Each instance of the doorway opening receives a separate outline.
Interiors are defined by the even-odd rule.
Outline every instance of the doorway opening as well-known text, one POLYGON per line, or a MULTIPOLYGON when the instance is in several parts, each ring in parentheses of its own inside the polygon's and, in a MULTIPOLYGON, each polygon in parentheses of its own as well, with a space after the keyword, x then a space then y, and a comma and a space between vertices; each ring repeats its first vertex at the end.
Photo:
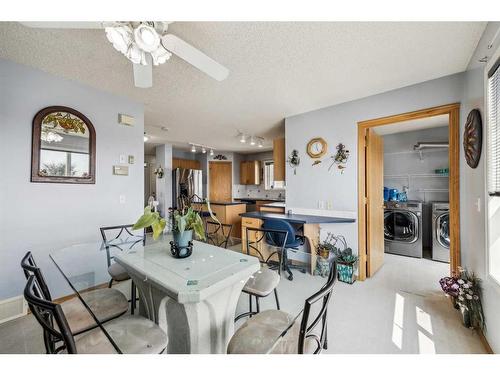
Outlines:
POLYGON ((384 254, 389 253, 420 258, 424 257, 443 262, 449 262, 450 275, 457 272, 460 261, 459 204, 459 104, 452 104, 376 119, 358 122, 358 202, 359 280, 363 280, 374 275, 384 265, 384 254), (384 148, 384 139, 387 144, 384 148))

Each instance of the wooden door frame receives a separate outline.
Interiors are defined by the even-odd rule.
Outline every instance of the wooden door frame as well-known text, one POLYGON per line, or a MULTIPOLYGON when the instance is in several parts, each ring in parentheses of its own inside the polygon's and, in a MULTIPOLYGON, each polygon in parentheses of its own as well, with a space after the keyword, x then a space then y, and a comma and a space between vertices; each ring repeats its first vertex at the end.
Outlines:
MULTIPOLYGON (((208 162, 208 171, 210 171, 210 167, 211 163, 217 164, 226 163, 231 165, 231 195, 230 193, 231 197, 232 200, 233 186, 234 183, 233 178, 233 162, 230 160, 211 160, 209 161, 208 162)), ((210 181, 211 177, 209 172, 208 174, 208 178, 207 185, 209 190, 207 196, 208 199, 210 199, 210 181)))
POLYGON ((366 200, 370 198, 366 196, 366 166, 364 149, 366 146, 366 133, 367 129, 379 126, 395 124, 404 121, 449 114, 448 132, 449 136, 449 191, 450 213, 450 274, 456 274, 460 265, 460 200, 459 187, 460 129, 459 120, 460 102, 446 105, 374 119, 358 122, 358 229, 359 269, 358 280, 364 280, 371 275, 367 275, 367 239, 366 232, 367 228, 366 207, 366 200))

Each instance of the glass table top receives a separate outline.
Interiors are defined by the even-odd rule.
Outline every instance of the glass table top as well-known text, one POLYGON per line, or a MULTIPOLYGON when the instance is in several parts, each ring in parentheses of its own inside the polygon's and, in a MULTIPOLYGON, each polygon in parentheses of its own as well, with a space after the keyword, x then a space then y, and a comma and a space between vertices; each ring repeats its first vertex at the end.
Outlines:
MULTIPOLYGON (((226 249, 195 241, 193 253, 190 257, 182 259, 173 258, 170 254, 170 243, 172 236, 168 233, 155 242, 149 235, 144 246, 142 238, 132 237, 104 242, 100 241, 73 245, 51 252, 50 257, 82 303, 90 313, 117 353, 122 352, 113 338, 115 333, 106 331, 106 324, 100 324, 86 299, 86 291, 107 286, 110 280, 109 267, 115 263, 123 264, 133 264, 148 275, 151 281, 163 285, 181 298, 185 297, 185 303, 198 301, 204 289, 212 287, 225 278, 237 275, 239 267, 255 262, 257 271, 251 278, 258 277, 259 271, 257 254, 252 251, 250 260, 239 244, 226 249)), ((265 352, 271 352, 281 345, 284 339, 296 334, 297 327, 300 323, 305 300, 319 290, 328 279, 310 274, 311 262, 316 263, 317 257, 301 250, 287 249, 288 259, 292 265, 293 280, 289 280, 289 273, 282 269, 278 289, 281 310, 287 313, 288 321, 275 328, 266 342, 265 352)), ((272 294, 265 298, 261 298, 261 311, 277 308, 272 294)), ((238 306, 239 310, 248 310, 248 294, 242 293, 238 306)), ((279 257, 275 253, 269 260, 271 270, 278 272, 279 257)), ((276 249, 265 245, 265 249, 260 250, 265 258, 276 249)), ((236 331, 248 318, 243 318, 234 325, 236 331)))

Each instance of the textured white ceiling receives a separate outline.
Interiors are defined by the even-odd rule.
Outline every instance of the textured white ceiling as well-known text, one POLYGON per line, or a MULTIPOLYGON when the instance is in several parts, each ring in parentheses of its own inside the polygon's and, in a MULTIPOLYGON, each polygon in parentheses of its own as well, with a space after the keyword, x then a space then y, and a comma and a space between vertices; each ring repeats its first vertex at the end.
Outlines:
POLYGON ((449 121, 449 117, 448 113, 443 115, 433 116, 420 119, 412 120, 405 121, 383 126, 373 128, 376 133, 380 135, 385 135, 405 132, 409 132, 419 130, 448 126, 449 121))
POLYGON ((465 69, 487 23, 461 22, 422 23, 418 22, 399 23, 283 22, 177 22, 169 26, 170 31, 205 52, 230 70, 229 78, 222 82, 215 81, 175 56, 162 66, 153 68, 154 87, 150 89, 134 88, 131 64, 108 43, 103 30, 59 30, 31 29, 16 23, 2 22, 0 26, 0 56, 105 90, 128 96, 145 104, 146 130, 154 143, 168 141, 182 144, 188 141, 210 145, 220 150, 249 151, 251 146, 241 144, 236 138, 237 130, 267 138, 266 147, 270 147, 272 138, 283 132, 283 121, 285 117, 459 72, 465 69), (168 132, 161 131, 161 125, 170 128, 168 132))

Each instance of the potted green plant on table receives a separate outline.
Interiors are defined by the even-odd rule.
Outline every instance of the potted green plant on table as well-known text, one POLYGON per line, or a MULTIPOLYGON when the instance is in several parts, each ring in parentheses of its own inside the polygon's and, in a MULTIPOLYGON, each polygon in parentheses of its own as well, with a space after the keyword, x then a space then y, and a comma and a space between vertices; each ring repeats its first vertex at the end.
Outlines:
MULTIPOLYGON (((174 256, 180 258, 188 257, 192 251, 192 244, 193 234, 200 240, 205 240, 205 233, 202 219, 198 212, 189 207, 181 211, 175 210, 172 213, 173 223, 172 227, 173 239, 171 243, 171 251, 174 256)), ((157 239, 163 232, 166 226, 166 220, 160 216, 158 212, 152 211, 148 205, 144 210, 144 214, 139 219, 133 226, 134 230, 151 227, 153 231, 153 239, 157 239)))

